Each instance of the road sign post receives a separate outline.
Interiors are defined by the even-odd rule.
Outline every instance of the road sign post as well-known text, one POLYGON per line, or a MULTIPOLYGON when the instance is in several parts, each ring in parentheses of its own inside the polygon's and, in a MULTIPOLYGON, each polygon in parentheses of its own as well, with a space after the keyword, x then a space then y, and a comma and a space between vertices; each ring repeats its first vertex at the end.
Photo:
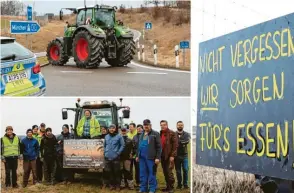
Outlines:
POLYGON ((144 45, 142 45, 142 58, 143 62, 145 62, 145 58, 144 45))
POLYGON ((154 65, 157 65, 157 47, 158 46, 154 45, 154 65))
POLYGON ((179 68, 179 46, 177 45, 175 46, 175 50, 176 64, 176 68, 179 68))
POLYGON ((184 50, 183 51, 183 66, 185 66, 185 53, 186 51, 185 50, 190 48, 189 41, 181 41, 180 44, 180 49, 184 50))
POLYGON ((137 48, 138 60, 140 61, 141 60, 140 53, 140 44, 138 39, 137 44, 137 48))
POLYGON ((13 34, 32 34, 37 33, 40 29, 40 25, 35 21, 10 21, 10 33, 13 34))

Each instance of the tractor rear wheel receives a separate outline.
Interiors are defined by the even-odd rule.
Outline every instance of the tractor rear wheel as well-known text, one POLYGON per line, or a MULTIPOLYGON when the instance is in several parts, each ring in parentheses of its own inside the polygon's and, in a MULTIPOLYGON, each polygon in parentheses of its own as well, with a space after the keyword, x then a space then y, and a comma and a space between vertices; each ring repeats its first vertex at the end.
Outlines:
POLYGON ((104 55, 104 52, 103 39, 96 38, 95 36, 91 35, 88 31, 84 30, 80 30, 75 36, 73 42, 73 56, 77 66, 80 68, 97 68, 100 64, 104 55))
POLYGON ((128 64, 132 60, 135 53, 136 48, 135 43, 132 38, 127 38, 129 39, 118 39, 119 43, 123 46, 117 51, 117 57, 114 59, 107 59, 106 57, 106 61, 108 62, 108 64, 114 67, 122 67, 128 64))
POLYGON ((47 53, 46 55, 48 60, 50 64, 58 66, 62 66, 68 62, 69 58, 65 52, 63 44, 59 41, 57 40, 53 40, 48 44, 47 49, 47 53))

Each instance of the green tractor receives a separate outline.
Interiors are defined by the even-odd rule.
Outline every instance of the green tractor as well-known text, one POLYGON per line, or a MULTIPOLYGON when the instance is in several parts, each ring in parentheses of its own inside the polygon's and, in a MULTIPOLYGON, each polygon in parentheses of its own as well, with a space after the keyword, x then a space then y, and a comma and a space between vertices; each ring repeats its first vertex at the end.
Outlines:
POLYGON ((119 106, 114 102, 109 101, 105 100, 97 101, 86 101, 82 104, 80 104, 80 99, 78 99, 76 104, 76 108, 62 108, 62 119, 64 120, 68 119, 68 111, 74 111, 74 126, 71 125, 71 133, 74 134, 74 139, 70 139, 64 140, 63 168, 68 168, 69 176, 70 174, 73 178, 75 173, 101 172, 104 167, 104 145, 104 139, 102 139, 98 136, 94 138, 90 139, 84 139, 77 135, 77 126, 79 121, 84 115, 85 110, 90 110, 94 118, 99 122, 100 126, 108 128, 111 124, 115 124, 119 128, 124 127, 123 119, 128 119, 130 116, 130 108, 127 106, 122 106, 122 99, 120 99, 121 104, 119 106), (119 111, 122 111, 122 116, 119 115, 119 111))
POLYGON ((60 66, 66 64, 71 56, 73 57, 78 68, 97 68, 104 58, 108 64, 114 67, 121 67, 127 65, 133 58, 136 49, 134 39, 133 41, 134 36, 133 32, 128 28, 124 26, 122 21, 116 20, 115 13, 118 7, 113 7, 102 5, 96 5, 91 7, 71 8, 64 8, 60 10, 60 20, 63 20, 63 9, 69 10, 76 14, 76 24, 69 24, 67 21, 67 26, 64 33, 64 37, 58 37, 49 43, 47 49, 47 57, 50 64, 60 66))

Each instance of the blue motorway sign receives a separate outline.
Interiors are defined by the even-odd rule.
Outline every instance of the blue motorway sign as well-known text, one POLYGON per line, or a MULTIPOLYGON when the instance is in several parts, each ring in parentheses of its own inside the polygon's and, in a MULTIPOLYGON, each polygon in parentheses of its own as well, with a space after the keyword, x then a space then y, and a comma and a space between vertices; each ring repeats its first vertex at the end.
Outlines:
POLYGON ((150 22, 146 22, 145 25, 145 29, 148 30, 152 29, 152 23, 150 22))
POLYGON ((40 30, 40 26, 37 22, 33 21, 10 21, 10 33, 13 34, 32 34, 36 33, 40 30))
POLYGON ((197 117, 196 142, 196 160, 197 164, 245 172, 284 179, 294 180, 294 83, 293 79, 294 69, 294 12, 287 15, 238 31, 200 43, 199 48, 197 117))
POLYGON ((181 41, 180 44, 180 49, 189 49, 190 48, 189 41, 181 41))
POLYGON ((33 15, 32 11, 32 7, 31 6, 27 6, 27 19, 28 21, 32 21, 32 13, 33 15))

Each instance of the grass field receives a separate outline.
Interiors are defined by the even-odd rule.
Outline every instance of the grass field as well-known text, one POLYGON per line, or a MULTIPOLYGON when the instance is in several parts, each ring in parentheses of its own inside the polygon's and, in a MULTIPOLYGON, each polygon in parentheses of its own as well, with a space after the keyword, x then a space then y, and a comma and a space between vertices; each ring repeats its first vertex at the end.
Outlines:
MULTIPOLYGON (((145 31, 145 39, 140 38, 140 43, 145 45, 145 52, 146 64, 154 64, 153 53, 153 45, 156 44, 158 48, 158 64, 165 67, 175 67, 175 60, 174 51, 175 45, 177 45, 183 40, 190 40, 190 22, 181 24, 173 22, 173 18, 178 19, 178 10, 169 12, 169 16, 173 17, 171 21, 167 21, 163 14, 166 14, 160 10, 161 15, 155 18, 151 15, 155 13, 151 9, 146 8, 145 12, 141 13, 134 9, 126 11, 125 13, 117 13, 117 19, 123 20, 124 24, 129 27, 142 32, 145 21, 152 22, 152 29, 148 31, 145 31)), ((32 52, 41 52, 45 51, 49 42, 57 37, 63 37, 65 22, 74 23, 75 21, 75 16, 74 16, 63 21, 53 20, 46 25, 41 27, 40 31, 33 35, 13 35, 9 34, 9 20, 22 20, 25 18, 17 18, 13 16, 9 16, 5 17, 1 17, 1 36, 9 36, 16 37, 17 41, 23 45, 26 46, 27 39, 32 42, 32 52)), ((185 65, 183 65, 183 56, 180 52, 180 68, 190 70, 190 50, 187 49, 185 57, 185 65)))
MULTIPOLYGON (((32 183, 32 177, 30 176, 29 184, 27 188, 22 188, 14 189, 10 188, 6 190, 2 189, 2 193, 30 193, 34 192, 38 193, 42 192, 53 193, 108 193, 112 191, 108 190, 109 189, 103 190, 100 187, 102 186, 98 183, 102 180, 99 177, 99 173, 92 173, 90 174, 80 174, 75 176, 75 182, 69 185, 57 184, 54 186, 46 186, 42 184, 33 186, 32 183)), ((161 188, 165 188, 164 174, 163 176, 161 165, 159 165, 158 170, 157 176, 159 192, 161 188)), ((18 170, 18 184, 21 185, 22 183, 22 175, 23 173, 22 164, 20 160, 18 170)), ((1 173, 2 176, 1 181, 2 187, 5 183, 5 174, 4 165, 2 162, 1 173)), ((186 190, 182 189, 183 190, 176 190, 175 193, 189 193, 190 189, 186 190)), ((119 192, 124 193, 131 192, 135 193, 137 191, 131 191, 126 189, 119 192)), ((189 180, 188 184, 190 184, 190 174, 191 162, 189 159, 189 180)), ((190 153, 190 145, 188 148, 190 153)), ((176 175, 174 175, 174 176, 176 180, 176 175)), ((177 179, 175 185, 177 185, 177 179)))
POLYGON ((192 149, 193 153, 193 170, 192 168, 193 176, 193 192, 202 193, 264 193, 261 189, 255 185, 255 179, 253 174, 246 173, 233 171, 210 167, 194 164, 196 161, 196 156, 194 152, 196 152, 196 145, 194 140, 192 144, 194 145, 192 149))

